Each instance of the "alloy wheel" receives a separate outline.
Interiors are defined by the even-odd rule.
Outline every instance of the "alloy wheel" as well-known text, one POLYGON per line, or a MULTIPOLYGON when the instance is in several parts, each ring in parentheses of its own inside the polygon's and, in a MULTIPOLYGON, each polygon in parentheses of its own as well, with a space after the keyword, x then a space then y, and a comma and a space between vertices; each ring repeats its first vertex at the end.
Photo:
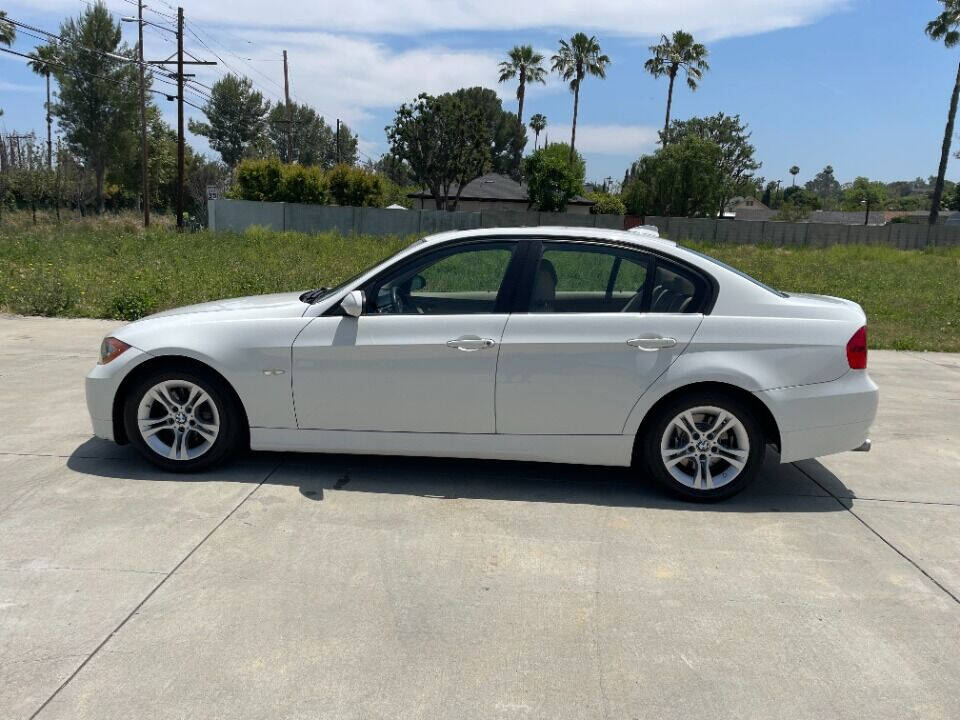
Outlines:
POLYGON ((699 406, 685 410, 674 417, 667 425, 661 439, 660 448, 662 461, 667 472, 678 482, 687 487, 697 490, 711 490, 727 485, 737 478, 746 465, 750 455, 750 446, 748 433, 743 423, 732 413, 722 408, 711 406, 699 406))
POLYGON ((216 405, 210 396, 202 387, 188 380, 165 380, 154 385, 144 394, 139 404, 137 414, 137 426, 142 439, 150 449, 162 457, 177 461, 193 460, 207 453, 216 442, 220 432, 220 416, 216 405))

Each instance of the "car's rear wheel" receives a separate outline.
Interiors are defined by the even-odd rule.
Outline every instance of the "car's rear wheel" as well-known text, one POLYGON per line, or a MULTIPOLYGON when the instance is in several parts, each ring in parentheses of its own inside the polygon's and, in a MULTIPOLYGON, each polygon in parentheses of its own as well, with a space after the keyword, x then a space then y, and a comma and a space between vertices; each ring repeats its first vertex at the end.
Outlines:
POLYGON ((127 396, 124 406, 124 422, 127 435, 133 445, 147 460, 168 471, 181 472, 198 471, 215 465, 237 448, 240 434, 236 401, 221 381, 202 372, 171 370, 154 373, 142 379, 127 396))
POLYGON ((642 442, 644 465, 652 477, 674 493, 688 500, 701 501, 715 501, 730 497, 744 488, 754 479, 762 463, 765 450, 765 438, 751 408, 737 397, 720 393, 707 392, 684 395, 658 409, 647 426, 642 442))

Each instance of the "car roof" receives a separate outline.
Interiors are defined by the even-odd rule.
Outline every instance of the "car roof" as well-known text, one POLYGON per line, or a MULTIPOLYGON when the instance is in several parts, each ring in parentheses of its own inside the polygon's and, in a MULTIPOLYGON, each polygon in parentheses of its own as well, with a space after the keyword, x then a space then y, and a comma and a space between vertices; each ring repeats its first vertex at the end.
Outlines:
POLYGON ((676 242, 646 234, 613 229, 570 226, 528 226, 526 227, 500 227, 447 231, 424 237, 421 241, 421 247, 425 245, 435 245, 457 240, 484 238, 498 238, 506 235, 515 238, 563 238, 597 240, 608 240, 630 244, 639 247, 661 248, 666 245, 676 247, 676 242))

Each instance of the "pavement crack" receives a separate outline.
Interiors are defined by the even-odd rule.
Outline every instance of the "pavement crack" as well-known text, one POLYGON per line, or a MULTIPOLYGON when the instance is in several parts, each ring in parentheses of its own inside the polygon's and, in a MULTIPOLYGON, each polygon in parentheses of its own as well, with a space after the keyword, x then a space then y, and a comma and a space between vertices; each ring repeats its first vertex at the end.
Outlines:
POLYGON ((60 693, 126 624, 132 618, 139 613, 141 609, 160 588, 200 549, 210 537, 232 517, 247 501, 258 490, 267 482, 282 465, 284 461, 281 459, 218 523, 168 572, 160 580, 129 613, 86 657, 78 666, 27 719, 34 720, 60 693))
POLYGON ((838 504, 848 512, 866 528, 901 557, 908 562, 956 603, 960 606, 960 598, 935 578, 915 561, 875 529, 853 510, 852 506, 843 502, 844 499, 850 500, 863 498, 845 498, 839 497, 818 481, 809 473, 794 462, 793 466, 837 501, 838 504))

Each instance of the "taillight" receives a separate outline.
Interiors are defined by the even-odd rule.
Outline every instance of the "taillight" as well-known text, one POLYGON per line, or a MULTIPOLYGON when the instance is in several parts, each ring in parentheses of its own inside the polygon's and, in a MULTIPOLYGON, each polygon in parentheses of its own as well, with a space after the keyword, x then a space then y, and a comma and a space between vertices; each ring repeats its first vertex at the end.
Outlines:
POLYGON ((846 351, 848 363, 851 369, 866 369, 867 365, 867 328, 864 326, 857 330, 847 343, 846 347, 846 351))
POLYGON ((131 347, 130 346, 114 337, 106 337, 102 342, 100 352, 99 364, 104 365, 110 362, 131 347))

